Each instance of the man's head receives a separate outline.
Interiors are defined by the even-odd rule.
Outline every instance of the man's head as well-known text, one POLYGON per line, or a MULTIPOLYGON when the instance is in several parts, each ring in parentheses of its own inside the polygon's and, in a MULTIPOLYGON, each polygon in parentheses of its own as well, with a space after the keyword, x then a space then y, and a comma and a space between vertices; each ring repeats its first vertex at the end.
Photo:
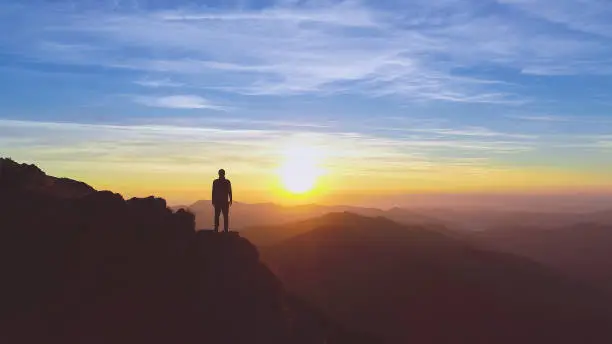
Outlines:
POLYGON ((222 179, 226 178, 225 177, 225 171, 224 169, 220 169, 218 172, 219 177, 222 179))

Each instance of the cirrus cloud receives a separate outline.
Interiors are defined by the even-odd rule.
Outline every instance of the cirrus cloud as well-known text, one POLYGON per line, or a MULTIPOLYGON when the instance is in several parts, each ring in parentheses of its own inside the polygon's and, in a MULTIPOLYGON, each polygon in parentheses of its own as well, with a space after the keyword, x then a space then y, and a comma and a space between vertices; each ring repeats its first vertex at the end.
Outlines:
POLYGON ((221 111, 227 111, 227 108, 222 106, 217 105, 202 97, 195 95, 173 95, 169 96, 162 96, 158 97, 146 96, 138 96, 134 97, 134 101, 145 106, 154 107, 176 109, 207 109, 221 111))

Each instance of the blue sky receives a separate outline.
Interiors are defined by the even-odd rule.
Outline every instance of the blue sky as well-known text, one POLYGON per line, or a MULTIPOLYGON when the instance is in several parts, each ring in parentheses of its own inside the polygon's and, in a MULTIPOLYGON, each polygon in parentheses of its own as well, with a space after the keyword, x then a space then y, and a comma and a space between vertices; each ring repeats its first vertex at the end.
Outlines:
MULTIPOLYGON (((0 1, 0 99, 0 153, 22 160, 37 162, 60 174, 94 179, 102 185, 130 185, 126 180, 156 169, 186 174, 214 170, 213 159, 239 170, 266 172, 275 165, 279 146, 295 141, 327 152, 325 164, 338 175, 357 180, 360 175, 376 175, 410 186, 445 168, 474 177, 504 171, 543 173, 568 176, 556 179, 561 185, 582 178, 589 187, 612 187, 604 178, 612 169, 612 3, 605 0, 465 0, 368 1, 170 1, 166 0, 94 1, 0 1), (90 177, 90 169, 112 173, 90 177), (134 176, 124 175, 125 165, 134 170, 134 176)), ((537 177, 524 185, 540 183, 537 177)))

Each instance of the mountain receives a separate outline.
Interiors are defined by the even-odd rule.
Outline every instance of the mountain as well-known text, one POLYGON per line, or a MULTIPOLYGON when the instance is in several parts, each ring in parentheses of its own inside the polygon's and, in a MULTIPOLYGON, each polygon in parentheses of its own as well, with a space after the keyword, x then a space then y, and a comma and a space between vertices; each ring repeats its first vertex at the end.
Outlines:
POLYGON ((343 324, 382 336, 388 343, 494 343, 498 344, 539 343, 605 343, 611 341, 612 310, 610 300, 595 290, 569 279, 528 259, 505 253, 499 253, 475 248, 465 240, 455 238, 423 226, 406 226, 384 218, 370 218, 348 213, 337 213, 294 225, 302 231, 309 226, 312 230, 286 240, 263 251, 264 260, 291 291, 319 307, 334 319, 343 324))
MULTIPOLYGON (((235 202, 230 211, 231 229, 243 231, 248 229, 252 238, 258 240, 253 234, 253 229, 260 230, 274 226, 284 228, 289 224, 336 212, 347 212, 370 217, 384 217, 406 225, 425 225, 429 227, 437 226, 439 230, 456 231, 474 231, 494 229, 505 227, 513 228, 519 226, 531 227, 554 228, 588 222, 608 225, 612 225, 612 211, 584 212, 554 212, 520 211, 482 208, 428 208, 420 207, 416 204, 409 208, 394 207, 386 210, 375 208, 337 205, 331 206, 313 204, 296 206, 283 206, 271 203, 252 204, 235 202)), ((210 200, 200 200, 189 206, 176 206, 171 208, 176 210, 181 209, 188 210, 196 215, 196 228, 211 228, 213 224, 213 209, 210 200)), ((265 238, 265 242, 257 242, 261 245, 273 244, 290 236, 278 231, 274 231, 280 234, 277 238, 273 233, 262 233, 261 239, 265 238)))
POLYGON ((486 231, 472 233, 471 238, 476 244, 492 249, 504 252, 509 252, 527 257, 589 283, 593 286, 606 291, 612 295, 612 225, 601 225, 594 223, 581 224, 556 228, 520 227, 493 229, 486 231))
POLYGON ((450 228, 473 231, 488 230, 496 230, 502 228, 529 227, 550 228, 555 228, 585 223, 595 223, 605 225, 612 225, 612 210, 607 211, 589 212, 551 212, 529 211, 516 211, 481 208, 466 209, 436 208, 422 208, 416 207, 411 210, 424 216, 436 219, 450 228))
POLYGON ((92 187, 84 183, 65 178, 57 178, 52 176, 48 176, 35 165, 19 164, 9 159, 0 158, 0 187, 2 187, 4 192, 11 190, 17 190, 29 193, 34 193, 40 195, 48 195, 57 198, 69 198, 82 197, 96 192, 92 187))
POLYGON ((260 260, 257 249, 235 233, 220 234, 207 231, 195 232, 194 215, 182 210, 175 213, 168 209, 164 200, 152 197, 125 201, 120 195, 107 191, 97 191, 83 183, 49 176, 34 166, 18 164, 8 159, 0 159, 0 269, 2 276, 0 299, 0 343, 211 343, 215 344, 288 343, 304 344, 311 343, 379 343, 375 338, 349 331, 329 320, 316 308, 285 291, 280 281, 260 260))
POLYGON ((612 209, 608 210, 607 210, 589 213, 583 214, 579 222, 584 223, 586 222, 600 224, 604 224, 610 226, 612 226, 612 209))
MULTIPOLYGON (((312 204, 308 205, 290 206, 283 206, 271 203, 247 204, 249 203, 234 202, 230 212, 231 221, 230 225, 232 229, 244 230, 248 228, 275 225, 281 225, 324 215, 328 213, 339 212, 350 212, 370 217, 383 216, 390 218, 409 224, 425 224, 432 225, 440 222, 433 218, 421 215, 415 212, 399 208, 394 208, 387 211, 375 208, 347 206, 329 206, 312 204)), ((188 210, 196 215, 196 228, 211 228, 213 224, 213 209, 210 200, 200 200, 187 207, 181 206, 173 207, 174 210, 183 209, 188 210)))
MULTIPOLYGON (((311 218, 305 220, 292 223, 286 223, 278 225, 248 227, 241 231, 242 235, 257 246, 262 247, 273 245, 290 238, 310 231, 315 228, 327 225, 330 218, 334 215, 311 218)), ((441 225, 436 224, 435 220, 417 215, 399 208, 396 208, 386 211, 379 210, 373 213, 382 218, 384 214, 390 216, 400 222, 426 225, 431 230, 443 232, 447 229, 441 225)), ((323 209, 330 210, 344 207, 325 208, 323 209)), ((337 214, 343 212, 329 212, 328 214, 337 214)), ((347 210, 342 213, 349 213, 347 210)))

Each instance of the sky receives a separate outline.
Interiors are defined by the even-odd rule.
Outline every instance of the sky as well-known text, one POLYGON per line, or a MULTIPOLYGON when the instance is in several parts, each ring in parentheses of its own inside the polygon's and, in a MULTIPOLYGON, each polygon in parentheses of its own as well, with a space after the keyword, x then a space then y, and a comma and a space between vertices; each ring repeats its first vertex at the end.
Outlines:
POLYGON ((128 196, 161 195, 174 204, 209 198, 211 182, 219 168, 226 168, 238 200, 246 202, 282 202, 354 203, 365 198, 430 193, 612 193, 612 20, 612 2, 605 0, 379 0, 318 1, 268 0, 203 1, 138 0, 18 1, 0 0, 0 145, 0 155, 38 165, 48 173, 82 180, 100 189, 110 189, 128 196), (293 195, 282 187, 282 174, 317 170, 316 189, 303 195, 293 195), (289 173, 282 166, 297 166, 289 173))

